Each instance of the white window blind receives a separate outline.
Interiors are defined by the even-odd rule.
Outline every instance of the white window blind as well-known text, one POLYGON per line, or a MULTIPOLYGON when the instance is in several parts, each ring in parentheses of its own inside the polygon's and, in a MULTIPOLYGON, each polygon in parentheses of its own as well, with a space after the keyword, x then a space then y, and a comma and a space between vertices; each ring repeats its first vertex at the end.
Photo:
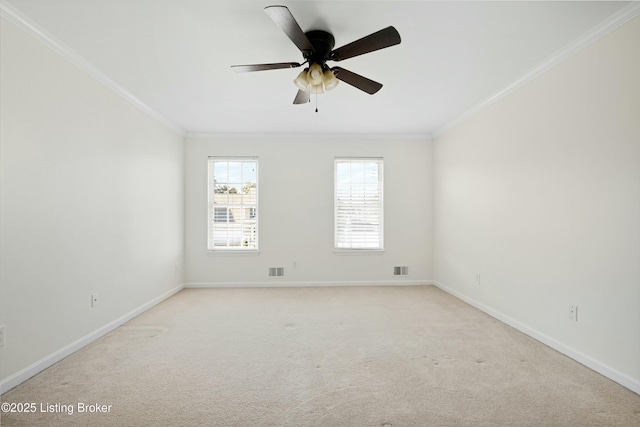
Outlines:
POLYGON ((257 231, 258 223, 258 163, 257 158, 224 158, 210 157, 208 163, 208 250, 258 250, 258 235, 257 231))
POLYGON ((334 201, 335 249, 362 250, 383 250, 383 159, 379 158, 358 159, 344 158, 335 159, 334 173, 335 177, 334 201))

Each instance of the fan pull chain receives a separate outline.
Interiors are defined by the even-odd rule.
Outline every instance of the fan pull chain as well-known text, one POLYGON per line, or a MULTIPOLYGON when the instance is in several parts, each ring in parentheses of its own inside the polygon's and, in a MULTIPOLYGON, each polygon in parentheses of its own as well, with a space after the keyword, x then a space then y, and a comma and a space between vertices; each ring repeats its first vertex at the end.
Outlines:
POLYGON ((315 111, 316 113, 318 112, 317 103, 318 98, 317 94, 318 96, 317 89, 315 93, 316 105, 315 111))

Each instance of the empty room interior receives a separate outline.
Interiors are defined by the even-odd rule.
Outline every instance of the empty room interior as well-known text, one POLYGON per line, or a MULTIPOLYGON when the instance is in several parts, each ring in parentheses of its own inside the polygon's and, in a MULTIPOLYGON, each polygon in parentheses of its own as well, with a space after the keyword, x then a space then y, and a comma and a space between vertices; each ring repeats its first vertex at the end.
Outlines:
POLYGON ((1 426, 423 426, 640 426, 640 2, 303 1, 97 0, 0 0, 0 380, 1 426))

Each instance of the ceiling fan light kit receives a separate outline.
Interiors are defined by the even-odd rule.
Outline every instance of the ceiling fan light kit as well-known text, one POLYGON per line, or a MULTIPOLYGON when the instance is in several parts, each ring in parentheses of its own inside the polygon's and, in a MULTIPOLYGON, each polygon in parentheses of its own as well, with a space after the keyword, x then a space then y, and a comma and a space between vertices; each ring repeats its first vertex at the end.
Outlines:
POLYGON ((322 84, 323 81, 322 76, 323 78, 322 66, 316 63, 313 63, 309 68, 308 74, 307 75, 307 79, 309 82, 309 84, 314 85, 314 86, 322 84))
POLYGON ((307 68, 298 75, 296 79, 294 79, 294 83, 300 90, 307 91, 311 90, 312 93, 324 93, 324 91, 328 91, 333 89, 337 86, 339 81, 328 67, 322 72, 322 67, 318 64, 312 64, 311 67, 307 68))
POLYGON ((294 83, 299 89, 304 91, 308 90, 309 84, 309 82, 307 78, 307 74, 309 70, 310 69, 306 68, 301 72, 300 72, 296 79, 294 79, 294 83))
POLYGON ((333 89, 338 85, 339 81, 330 69, 328 69, 324 71, 323 76, 323 81, 325 89, 326 90, 328 91, 333 89))
POLYGON ((304 57, 304 63, 295 62, 231 66, 235 72, 247 72, 299 67, 305 64, 310 64, 293 81, 299 90, 294 100, 293 104, 302 104, 308 102, 310 93, 320 94, 333 89, 342 81, 369 94, 375 94, 383 85, 340 67, 328 67, 326 61, 339 61, 399 44, 401 40, 400 35, 394 27, 390 26, 334 50, 335 40, 332 34, 322 30, 303 31, 287 7, 283 6, 267 6, 265 11, 299 49, 304 57))

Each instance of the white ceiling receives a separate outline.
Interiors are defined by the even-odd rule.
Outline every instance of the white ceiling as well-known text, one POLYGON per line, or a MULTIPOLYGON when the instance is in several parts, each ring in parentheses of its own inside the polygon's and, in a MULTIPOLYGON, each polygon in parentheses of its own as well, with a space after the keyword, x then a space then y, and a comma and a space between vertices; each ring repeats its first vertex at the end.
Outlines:
POLYGON ((57 45, 78 63, 94 70, 187 133, 282 134, 396 134, 431 135, 519 81, 523 76, 573 50, 586 35, 593 35, 628 6, 628 2, 466 2, 392 1, 283 1, 145 0, 2 0, 3 8, 57 45), (369 95, 343 83, 331 92, 317 97, 319 112, 314 112, 315 98, 307 105, 291 105, 297 90, 292 82, 301 69, 284 69, 241 74, 232 73, 230 65, 281 62, 302 62, 302 54, 262 9, 271 4, 287 5, 304 31, 320 29, 332 32, 338 47, 393 24, 403 38, 400 45, 340 62, 339 66, 385 84, 377 94, 369 95))

